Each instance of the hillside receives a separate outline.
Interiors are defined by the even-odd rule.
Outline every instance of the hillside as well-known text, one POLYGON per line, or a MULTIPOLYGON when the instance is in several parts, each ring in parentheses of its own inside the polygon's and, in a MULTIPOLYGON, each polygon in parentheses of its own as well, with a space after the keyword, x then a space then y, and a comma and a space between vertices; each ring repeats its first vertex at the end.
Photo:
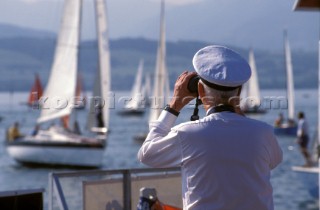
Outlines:
MULTIPOLYGON (((38 72, 43 82, 46 83, 51 65, 54 51, 55 40, 52 38, 24 37, 18 38, 0 38, 0 72, 2 76, 0 78, 0 91, 24 91, 29 90, 34 78, 33 77, 34 73, 38 72)), ((110 41, 112 74, 112 89, 117 90, 127 90, 131 88, 140 58, 145 60, 145 72, 153 74, 155 62, 157 42, 153 40, 148 40, 141 38, 131 39, 119 39, 110 41)), ((255 54, 261 88, 285 88, 284 56, 282 51, 263 51, 255 49, 255 54)), ((190 41, 180 41, 176 42, 167 42, 167 65, 171 81, 171 88, 177 76, 183 71, 187 69, 192 70, 192 65, 191 61, 194 54, 200 48, 213 43, 209 43, 190 41)), ((317 53, 298 50, 293 50, 292 52, 295 83, 295 88, 313 88, 317 87, 317 53)), ((94 76, 97 64, 96 45, 94 41, 86 41, 81 44, 81 52, 80 71, 84 79, 84 85, 86 89, 91 90, 93 84, 94 76)), ((233 46, 229 46, 235 49, 247 58, 249 49, 240 48, 233 46)))
POLYGON ((2 23, 0 23, 0 38, 20 37, 25 37, 44 38, 49 38, 47 37, 54 38, 56 35, 54 33, 45 31, 43 30, 37 30, 24 27, 21 27, 13 25, 2 23))

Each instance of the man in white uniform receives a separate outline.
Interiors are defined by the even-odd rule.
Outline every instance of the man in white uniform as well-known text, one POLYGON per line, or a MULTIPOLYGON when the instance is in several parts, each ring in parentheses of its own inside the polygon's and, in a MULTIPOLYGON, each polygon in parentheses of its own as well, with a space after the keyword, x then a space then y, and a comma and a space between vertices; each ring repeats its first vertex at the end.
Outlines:
POLYGON ((299 112, 298 115, 298 119, 297 138, 297 143, 299 144, 301 152, 303 155, 305 159, 305 165, 303 166, 310 167, 313 165, 311 157, 308 150, 309 135, 308 134, 308 124, 305 118, 305 116, 303 112, 299 112))
POLYGON ((173 127, 180 110, 192 99, 196 97, 197 93, 191 93, 187 87, 190 79, 196 76, 195 72, 191 73, 185 72, 177 79, 174 90, 174 96, 170 103, 161 114, 158 120, 150 123, 150 131, 138 154, 138 158, 142 163, 154 167, 168 167, 181 166, 182 178, 183 210, 273 210, 272 187, 270 181, 270 171, 282 161, 282 152, 273 133, 273 128, 265 123, 244 117, 234 98, 240 95, 241 87, 251 76, 251 71, 247 62, 239 54, 228 48, 214 45, 206 47, 197 52, 193 59, 193 65, 200 79, 198 85, 198 94, 207 113, 205 117, 199 120, 183 123, 173 127))

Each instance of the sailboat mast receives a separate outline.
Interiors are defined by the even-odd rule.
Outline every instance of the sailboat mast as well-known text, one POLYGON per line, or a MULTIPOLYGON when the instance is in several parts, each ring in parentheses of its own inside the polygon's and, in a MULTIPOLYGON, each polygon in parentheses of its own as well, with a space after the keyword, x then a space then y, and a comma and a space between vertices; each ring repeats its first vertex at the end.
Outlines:
POLYGON ((287 36, 287 32, 285 29, 284 34, 284 39, 285 57, 286 68, 287 80, 287 88, 288 106, 288 118, 289 120, 293 120, 294 118, 294 92, 293 73, 291 55, 291 51, 289 43, 287 36))
MULTIPOLYGON (((77 55, 78 60, 77 61, 76 81, 76 84, 75 97, 79 97, 81 96, 82 84, 82 78, 80 77, 79 68, 80 64, 80 60, 81 50, 80 52, 81 46, 81 29, 82 23, 83 5, 83 0, 80 0, 80 8, 79 28, 78 33, 79 41, 77 55), (79 91, 80 89, 80 93, 79 91)), ((77 98, 75 98, 75 102, 77 102, 77 98)))
POLYGON ((257 71, 254 54, 253 50, 251 47, 249 54, 249 64, 251 68, 252 72, 252 74, 250 80, 248 81, 249 83, 248 95, 249 97, 253 97, 253 100, 254 106, 260 106, 260 91, 258 77, 257 71))

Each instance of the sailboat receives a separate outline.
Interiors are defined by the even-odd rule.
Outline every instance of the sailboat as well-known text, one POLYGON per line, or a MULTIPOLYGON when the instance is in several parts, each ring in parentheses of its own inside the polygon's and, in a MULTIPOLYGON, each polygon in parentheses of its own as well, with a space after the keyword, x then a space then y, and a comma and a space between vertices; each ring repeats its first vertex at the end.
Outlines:
MULTIPOLYGON (((149 122, 156 121, 160 115, 162 110, 165 105, 167 99, 168 99, 170 92, 169 83, 169 79, 166 66, 166 50, 165 27, 165 5, 164 0, 162 0, 161 5, 160 28, 160 38, 158 44, 156 64, 154 78, 153 94, 153 98, 150 107, 149 118, 149 122)), ((146 133, 142 133, 134 137, 134 140, 139 141, 139 142, 144 141, 147 135, 146 133)))
MULTIPOLYGON (((59 125, 54 125, 46 129, 40 129, 33 135, 29 135, 17 140, 6 143, 7 152, 18 162, 29 164, 78 166, 79 167, 99 167, 102 163, 102 158, 106 144, 106 139, 109 117, 108 106, 103 106, 96 101, 96 98, 108 105, 108 96, 110 88, 110 57, 108 39, 108 32, 105 5, 104 0, 95 0, 99 65, 98 72, 93 95, 93 106, 89 115, 88 126, 95 128, 97 132, 87 136, 77 134, 59 125)), ((62 24, 59 32, 54 59, 48 83, 41 99, 41 113, 37 121, 37 125, 43 126, 43 123, 52 122, 57 119, 62 119, 66 121, 74 110, 73 105, 75 94, 78 64, 78 54, 80 38, 80 24, 82 4, 82 0, 65 0, 62 24)))
POLYGON ((245 113, 252 114, 261 114, 266 113, 266 110, 261 107, 260 91, 258 77, 257 71, 254 54, 253 49, 250 49, 249 54, 249 64, 251 68, 252 74, 250 79, 243 87, 241 97, 244 102, 242 109, 245 113))
MULTIPOLYGON (((304 184, 308 187, 309 191, 309 192, 314 198, 319 199, 319 176, 320 172, 319 161, 319 151, 320 131, 319 133, 320 127, 320 116, 318 113, 318 122, 316 136, 318 137, 315 139, 317 147, 317 148, 318 149, 311 154, 315 154, 315 158, 317 165, 318 166, 312 167, 293 167, 293 171, 297 172, 298 175, 300 175, 301 180, 303 184, 304 184)), ((296 0, 294 6, 294 10, 297 11, 320 11, 320 3, 319 1, 297 0, 296 0)), ((320 76, 320 57, 318 57, 318 73, 320 76)), ((318 46, 318 53, 320 53, 320 44, 318 46)), ((320 90, 320 83, 318 83, 318 90, 320 90)), ((318 97, 318 104, 320 104, 320 97, 318 97)), ((319 111, 319 107, 318 105, 318 109, 319 111)), ((320 43, 320 39, 319 42, 320 43)))
POLYGON ((36 107, 38 106, 38 102, 41 97, 42 97, 43 93, 43 88, 38 74, 36 72, 34 82, 30 90, 28 97, 27 103, 23 103, 23 105, 27 105, 31 107, 36 107))
POLYGON ((291 135, 295 136, 297 131, 297 125, 294 119, 295 117, 295 112, 294 114, 295 109, 294 100, 294 86, 293 73, 291 56, 291 52, 289 42, 287 37, 287 33, 288 32, 284 31, 284 40, 285 60, 286 67, 287 87, 287 98, 288 102, 287 117, 287 121, 281 120, 280 119, 277 123, 276 121, 275 124, 274 130, 276 134, 283 135, 291 135))
POLYGON ((145 99, 145 106, 150 106, 150 102, 149 97, 150 99, 152 89, 151 88, 151 77, 149 73, 148 72, 145 76, 145 82, 142 88, 142 93, 145 99))
POLYGON ((135 81, 132 88, 130 100, 125 105, 123 110, 118 113, 121 115, 127 115, 125 116, 134 115, 136 116, 144 114, 144 108, 146 98, 144 97, 144 93, 142 85, 143 68, 144 64, 143 60, 140 60, 139 66, 137 72, 135 79, 135 81))

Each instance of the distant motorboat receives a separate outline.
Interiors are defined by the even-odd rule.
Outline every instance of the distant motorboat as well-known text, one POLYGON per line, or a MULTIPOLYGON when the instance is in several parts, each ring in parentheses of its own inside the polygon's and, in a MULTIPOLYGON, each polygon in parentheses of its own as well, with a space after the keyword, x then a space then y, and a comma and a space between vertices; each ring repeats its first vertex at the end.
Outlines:
POLYGON ((45 103, 41 104, 41 113, 37 121, 37 125, 55 120, 60 119, 64 122, 64 126, 60 125, 56 125, 52 126, 48 129, 41 129, 36 131, 34 135, 30 135, 11 141, 6 141, 6 148, 10 156, 19 162, 28 164, 51 165, 61 165, 81 167, 100 167, 102 163, 104 151, 106 146, 106 141, 109 124, 109 116, 108 95, 110 91, 110 58, 107 20, 104 0, 95 0, 96 13, 98 52, 98 66, 95 84, 93 92, 93 98, 88 116, 87 129, 88 127, 88 135, 86 136, 73 131, 67 126, 69 117, 75 109, 73 105, 76 94, 76 89, 78 65, 78 54, 80 40, 82 0, 66 0, 65 3, 61 27, 59 33, 54 59, 48 83, 43 95, 44 100, 58 98, 66 99, 73 103, 59 104, 54 108, 45 103))
POLYGON ((275 124, 274 129, 275 134, 280 135, 284 135, 295 136, 297 132, 297 124, 294 119, 295 119, 295 113, 294 115, 295 110, 294 99, 294 85, 293 72, 292 65, 291 52, 289 42, 287 37, 287 33, 288 32, 284 31, 284 44, 286 69, 287 87, 287 98, 288 102, 287 117, 287 121, 283 120, 282 120, 275 124))

